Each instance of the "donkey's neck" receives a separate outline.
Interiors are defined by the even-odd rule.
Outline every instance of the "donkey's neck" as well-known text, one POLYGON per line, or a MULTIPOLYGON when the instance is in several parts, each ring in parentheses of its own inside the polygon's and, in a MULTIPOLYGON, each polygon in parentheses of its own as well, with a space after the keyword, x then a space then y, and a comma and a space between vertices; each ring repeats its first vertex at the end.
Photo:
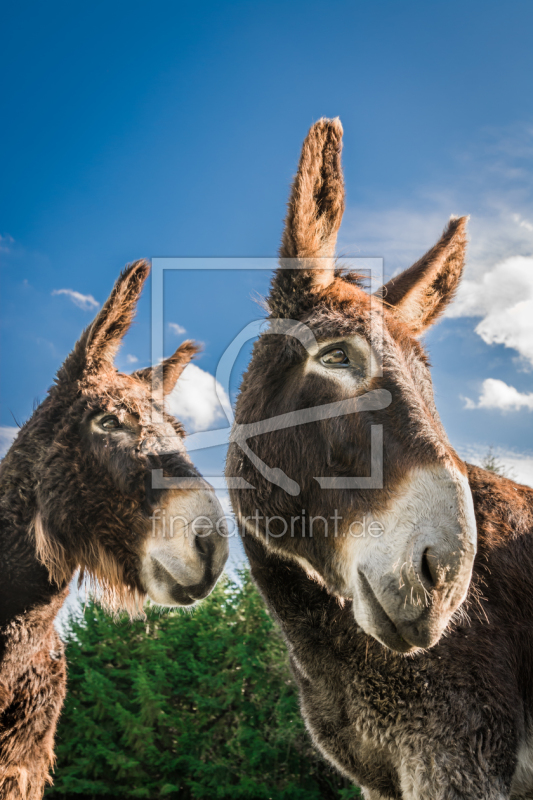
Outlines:
POLYGON ((50 582, 47 569, 37 559, 32 535, 28 525, 13 525, 13 518, 7 519, 0 513, 0 547, 1 559, 0 588, 0 684, 12 687, 29 668, 36 653, 45 652, 47 658, 61 658, 61 646, 54 628, 54 621, 68 593, 68 587, 60 587, 50 582))
POLYGON ((14 619, 38 609, 47 607, 67 588, 50 582, 48 570, 37 558, 34 528, 37 511, 36 487, 39 481, 39 455, 45 445, 41 437, 36 436, 32 425, 33 419, 26 425, 2 462, 0 471, 0 637, 14 619))
POLYGON ((0 637, 14 619, 25 615, 37 609, 49 606, 59 594, 63 594, 65 587, 50 583, 48 569, 36 558, 35 543, 31 528, 31 519, 27 524, 13 525, 13 518, 7 519, 0 511, 0 546, 1 560, 0 583, 0 637))
POLYGON ((5 520, 0 518, 0 542, 1 562, 0 587, 0 633, 14 618, 25 614, 35 608, 47 605, 66 588, 50 583, 48 571, 38 560, 35 553, 35 547, 28 529, 14 530, 5 524, 5 520))

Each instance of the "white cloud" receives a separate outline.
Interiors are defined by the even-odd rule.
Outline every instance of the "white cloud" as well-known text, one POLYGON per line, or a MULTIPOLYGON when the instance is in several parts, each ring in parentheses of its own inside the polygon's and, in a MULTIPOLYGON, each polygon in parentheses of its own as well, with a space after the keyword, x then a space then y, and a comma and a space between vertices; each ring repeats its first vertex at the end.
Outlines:
POLYGON ((182 335, 186 333, 186 329, 182 326, 176 323, 168 323, 169 328, 174 334, 178 335, 182 335))
POLYGON ((482 408, 491 409, 498 409, 504 411, 514 411, 525 408, 533 411, 533 393, 521 393, 515 388, 498 379, 489 378, 483 382, 481 395, 477 403, 465 397, 465 408, 470 409, 482 408))
POLYGON ((126 357, 126 362, 129 364, 133 364, 138 363, 139 359, 134 355, 130 354, 127 354, 126 357))
POLYGON ((180 377, 175 388, 167 397, 167 408, 169 412, 178 418, 189 432, 208 430, 217 420, 227 420, 217 394, 229 405, 229 400, 225 391, 212 375, 193 364, 189 364, 180 377))
POLYGON ((52 291, 52 295, 66 295, 75 305, 84 310, 98 309, 100 306, 99 302, 91 295, 84 295, 76 291, 69 289, 61 289, 52 291))
POLYGON ((533 365, 533 257, 513 256, 500 262, 486 271, 475 280, 465 279, 460 286, 455 302, 449 310, 448 317, 474 316, 482 318, 475 328, 476 332, 488 344, 502 344, 517 351, 525 359, 533 365))
POLYGON ((8 426, 0 426, 0 458, 4 457, 9 449, 13 441, 18 433, 19 429, 18 427, 8 426))

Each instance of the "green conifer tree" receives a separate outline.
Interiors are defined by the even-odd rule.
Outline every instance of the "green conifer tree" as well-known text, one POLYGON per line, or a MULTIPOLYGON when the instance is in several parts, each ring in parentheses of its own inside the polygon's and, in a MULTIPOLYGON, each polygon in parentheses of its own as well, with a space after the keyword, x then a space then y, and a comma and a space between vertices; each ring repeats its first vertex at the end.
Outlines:
POLYGON ((93 602, 89 602, 82 617, 71 618, 67 634, 68 694, 57 737, 57 763, 53 786, 47 790, 46 797, 76 797, 82 800, 109 797, 227 800, 319 800, 348 800, 359 796, 358 790, 331 769, 314 750, 299 713, 297 691, 289 669, 286 648, 246 571, 239 582, 221 581, 213 593, 192 612, 147 609, 147 618, 131 621, 125 616, 114 620, 93 602))

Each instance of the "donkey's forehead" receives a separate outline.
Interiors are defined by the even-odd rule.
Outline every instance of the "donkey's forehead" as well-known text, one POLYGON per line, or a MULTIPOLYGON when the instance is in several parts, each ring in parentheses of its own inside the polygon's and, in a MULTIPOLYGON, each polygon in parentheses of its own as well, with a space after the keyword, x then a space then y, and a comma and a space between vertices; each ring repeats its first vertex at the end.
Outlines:
POLYGON ((372 302, 370 296, 357 286, 338 278, 329 288, 318 296, 315 304, 300 321, 309 328, 318 340, 341 336, 351 336, 355 334, 372 339, 372 325, 381 315, 381 304, 377 301, 372 302))
POLYGON ((82 390, 82 394, 89 398, 92 404, 96 404, 104 408, 123 408, 142 417, 151 410, 151 400, 150 387, 132 376, 117 372, 111 372, 99 376, 99 380, 87 384, 82 390))
POLYGON ((384 357, 388 354, 387 363, 396 362, 396 355, 401 354, 402 364, 404 359, 427 363, 427 357, 421 343, 411 335, 409 328, 378 297, 370 295, 358 285, 338 276, 328 287, 316 295, 312 307, 292 321, 271 319, 272 327, 260 339, 255 349, 253 367, 257 366, 261 372, 273 365, 274 369, 292 365, 295 359, 301 358, 305 349, 311 356, 323 342, 338 340, 361 340, 360 345, 369 345, 384 357), (271 337, 272 333, 288 334, 271 337))
MULTIPOLYGON (((311 311, 306 322, 316 335, 324 336, 331 335, 348 335, 352 333, 359 333, 373 340, 373 331, 372 326, 376 323, 387 331, 387 339, 392 347, 399 346, 402 350, 412 352, 424 362, 426 357, 424 348, 408 327, 394 311, 375 296, 371 296, 357 285, 337 277, 334 282, 319 296, 317 304, 311 311)), ((379 339, 382 335, 378 330, 379 339)))
POLYGON ((153 416, 154 410, 162 414, 163 420, 154 426, 159 430, 159 435, 184 437, 183 427, 179 421, 153 401, 150 384, 143 382, 132 376, 117 372, 107 379, 84 387, 82 394, 89 403, 90 409, 106 411, 115 414, 122 419, 126 419, 128 414, 133 415, 144 428, 154 429, 153 416))
POLYGON ((348 314, 352 311, 368 309, 370 306, 370 295, 357 283, 347 279, 341 276, 337 276, 330 284, 317 295, 317 302, 325 303, 333 308, 337 308, 348 314))

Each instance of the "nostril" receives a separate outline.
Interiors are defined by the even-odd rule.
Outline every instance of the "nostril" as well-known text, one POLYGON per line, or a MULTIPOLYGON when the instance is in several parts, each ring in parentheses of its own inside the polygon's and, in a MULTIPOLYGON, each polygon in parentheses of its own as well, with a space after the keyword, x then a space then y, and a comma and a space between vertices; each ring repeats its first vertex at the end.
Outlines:
POLYGON ((421 576, 424 582, 429 588, 433 588, 436 586, 438 579, 436 568, 437 565, 436 560, 429 551, 427 547, 422 556, 421 563, 421 576))
POLYGON ((195 537, 195 545, 197 550, 202 557, 207 558, 210 554, 212 547, 210 537, 208 533, 201 533, 195 537))

